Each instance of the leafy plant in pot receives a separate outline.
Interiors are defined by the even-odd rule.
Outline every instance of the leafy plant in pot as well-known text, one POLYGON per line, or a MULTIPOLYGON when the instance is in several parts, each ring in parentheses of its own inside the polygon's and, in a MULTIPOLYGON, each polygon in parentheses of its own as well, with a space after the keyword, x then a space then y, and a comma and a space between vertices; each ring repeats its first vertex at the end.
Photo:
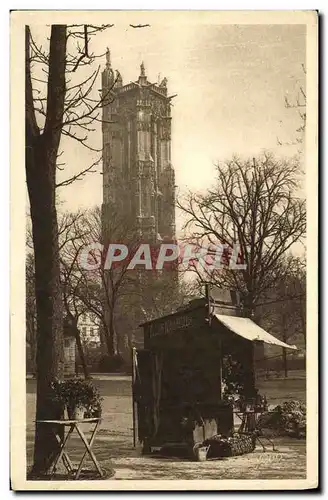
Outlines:
POLYGON ((102 398, 101 398, 98 390, 91 382, 76 378, 60 381, 53 382, 54 399, 62 404, 63 407, 67 409, 68 418, 70 419, 77 420, 85 418, 100 417, 102 408, 101 407, 102 398))

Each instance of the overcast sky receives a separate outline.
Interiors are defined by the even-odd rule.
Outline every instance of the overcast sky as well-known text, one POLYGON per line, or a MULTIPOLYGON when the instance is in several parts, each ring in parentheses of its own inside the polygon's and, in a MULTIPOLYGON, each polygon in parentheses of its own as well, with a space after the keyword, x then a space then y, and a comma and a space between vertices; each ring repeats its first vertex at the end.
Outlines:
MULTIPOLYGON (((215 161, 229 159, 233 154, 254 156, 264 149, 270 149, 278 154, 293 155, 296 151, 295 147, 277 147, 277 137, 284 142, 292 141, 300 122, 296 111, 285 109, 284 97, 296 98, 300 85, 304 85, 305 77, 301 66, 306 63, 306 25, 208 25, 192 23, 159 23, 143 29, 132 29, 121 23, 94 38, 92 42, 92 50, 99 54, 105 52, 107 45, 111 51, 113 68, 120 71, 124 84, 137 79, 140 71, 140 64, 143 60, 149 81, 157 81, 159 75, 167 77, 169 95, 178 94, 173 100, 172 117, 172 161, 176 174, 176 183, 180 191, 187 187, 193 189, 205 188, 213 183, 215 161)), ((82 206, 91 206, 102 203, 102 175, 95 173, 69 187, 62 189, 60 197, 65 207, 74 210, 82 206)), ((84 167, 97 156, 86 151, 70 140, 62 143, 65 152, 66 172, 59 175, 66 178, 72 172, 84 167)), ((32 33, 40 40, 45 34, 45 27, 32 27, 32 33)), ((101 138, 99 125, 94 141, 100 146, 101 138)))

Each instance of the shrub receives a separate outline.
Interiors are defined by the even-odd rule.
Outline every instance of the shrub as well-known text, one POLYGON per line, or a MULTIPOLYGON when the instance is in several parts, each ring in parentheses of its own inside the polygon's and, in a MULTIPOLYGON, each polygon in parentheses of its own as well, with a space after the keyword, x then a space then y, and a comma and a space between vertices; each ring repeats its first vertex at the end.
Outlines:
POLYGON ((70 408, 79 407, 84 407, 86 410, 86 417, 101 417, 101 403, 102 399, 100 396, 99 391, 91 382, 76 378, 61 381, 55 381, 52 385, 54 392, 54 399, 64 407, 70 408))
POLYGON ((279 434, 299 438, 305 438, 306 434, 306 407, 304 403, 299 401, 287 401, 280 405, 276 406, 272 411, 263 413, 259 418, 258 423, 258 427, 264 429, 273 429, 279 434))

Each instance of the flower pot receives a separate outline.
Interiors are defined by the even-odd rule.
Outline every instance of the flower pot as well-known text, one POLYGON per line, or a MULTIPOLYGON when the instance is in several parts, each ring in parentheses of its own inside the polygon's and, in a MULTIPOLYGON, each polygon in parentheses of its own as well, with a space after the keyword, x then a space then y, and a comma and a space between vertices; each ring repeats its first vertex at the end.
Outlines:
POLYGON ((207 455, 209 447, 201 446, 199 447, 195 447, 194 450, 196 461, 202 462, 207 460, 207 455))
POLYGON ((68 406, 67 408, 68 418, 72 420, 81 420, 84 418, 85 412, 85 408, 81 406, 70 407, 68 406))

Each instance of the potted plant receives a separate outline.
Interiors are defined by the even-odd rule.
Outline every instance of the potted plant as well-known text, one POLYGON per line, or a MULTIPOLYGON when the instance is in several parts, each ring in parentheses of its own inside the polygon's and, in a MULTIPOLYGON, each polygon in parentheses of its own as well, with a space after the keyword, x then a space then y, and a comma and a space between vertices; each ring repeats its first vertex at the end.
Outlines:
POLYGON ((82 379, 75 378, 73 379, 69 379, 62 381, 57 381, 53 383, 54 399, 67 409, 68 419, 78 420, 84 418, 101 417, 101 403, 102 399, 97 388, 89 381, 86 381, 82 379))

